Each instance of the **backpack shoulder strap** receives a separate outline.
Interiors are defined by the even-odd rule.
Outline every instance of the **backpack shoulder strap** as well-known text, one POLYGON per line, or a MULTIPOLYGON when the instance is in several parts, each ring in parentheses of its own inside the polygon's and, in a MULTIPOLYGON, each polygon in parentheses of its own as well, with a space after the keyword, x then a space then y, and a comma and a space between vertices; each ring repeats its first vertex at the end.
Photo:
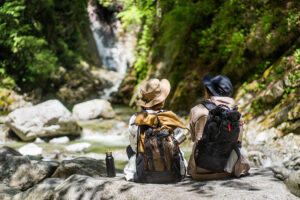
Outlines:
POLYGON ((211 102, 207 100, 205 102, 204 100, 201 104, 205 107, 210 111, 216 108, 217 106, 211 102))

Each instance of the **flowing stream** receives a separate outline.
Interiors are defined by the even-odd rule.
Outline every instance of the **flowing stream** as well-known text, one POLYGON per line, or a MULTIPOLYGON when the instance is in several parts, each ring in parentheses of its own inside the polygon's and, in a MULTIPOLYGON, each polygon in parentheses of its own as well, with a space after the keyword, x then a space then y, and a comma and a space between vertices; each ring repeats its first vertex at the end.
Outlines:
POLYGON ((128 68, 133 65, 135 58, 133 54, 134 50, 135 39, 131 34, 125 33, 121 26, 120 21, 116 17, 117 11, 108 10, 108 8, 104 8, 100 9, 92 0, 88 4, 88 9, 87 9, 90 21, 90 25, 97 48, 98 52, 102 62, 102 67, 110 71, 114 71, 122 75, 114 84, 111 88, 106 88, 103 92, 102 98, 106 99, 110 99, 111 94, 117 91, 126 73, 128 68))

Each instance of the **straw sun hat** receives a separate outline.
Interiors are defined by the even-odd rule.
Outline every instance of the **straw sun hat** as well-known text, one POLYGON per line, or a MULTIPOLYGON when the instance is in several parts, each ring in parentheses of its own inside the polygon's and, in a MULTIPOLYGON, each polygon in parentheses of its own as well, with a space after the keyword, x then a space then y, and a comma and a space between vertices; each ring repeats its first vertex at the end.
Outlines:
POLYGON ((160 82, 159 79, 150 79, 150 80, 143 83, 140 88, 140 92, 142 96, 142 99, 138 101, 138 105, 148 108, 163 102, 167 97, 169 94, 171 87, 170 82, 166 79, 162 79, 160 82))

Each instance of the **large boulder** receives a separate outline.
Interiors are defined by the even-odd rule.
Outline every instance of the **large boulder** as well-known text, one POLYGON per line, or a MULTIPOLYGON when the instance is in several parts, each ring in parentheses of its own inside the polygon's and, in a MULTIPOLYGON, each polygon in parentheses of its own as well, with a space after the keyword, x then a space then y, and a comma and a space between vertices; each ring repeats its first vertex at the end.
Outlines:
POLYGON ((107 100, 99 99, 95 99, 93 100, 88 101, 78 104, 77 104, 74 106, 72 111, 73 113, 74 118, 78 120, 86 120, 93 119, 101 117, 106 118, 111 118, 115 117, 115 113, 111 105, 107 100))
POLYGON ((51 137, 61 135, 69 135, 71 134, 76 135, 81 133, 81 129, 72 116, 71 112, 60 102, 57 100, 50 100, 34 106, 22 108, 16 110, 9 114, 6 121, 6 125, 19 137, 24 141, 28 141, 33 140, 38 137, 42 138, 47 137, 51 137))
POLYGON ((20 190, 26 190, 36 184, 40 182, 46 178, 50 177, 58 166, 58 163, 54 161, 32 161, 27 158, 29 157, 19 156, 7 156, 5 161, 1 167, 2 169, 0 173, 0 181, 12 188, 20 190))
POLYGON ((70 160, 65 160, 61 162, 61 163, 52 176, 52 178, 67 178, 72 175, 74 174, 90 176, 97 177, 106 175, 106 170, 104 162, 99 160, 94 159, 90 158, 80 157, 70 160))

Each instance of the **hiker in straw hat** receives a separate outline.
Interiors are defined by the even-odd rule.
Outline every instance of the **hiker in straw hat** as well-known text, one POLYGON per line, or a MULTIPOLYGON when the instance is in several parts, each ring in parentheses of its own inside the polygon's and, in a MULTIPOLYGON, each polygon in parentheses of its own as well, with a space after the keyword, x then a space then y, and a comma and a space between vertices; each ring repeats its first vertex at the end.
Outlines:
MULTIPOLYGON (((135 181, 136 171, 137 143, 139 131, 139 122, 142 120, 144 124, 147 123, 151 123, 156 120, 145 121, 156 115, 167 128, 169 123, 170 127, 180 127, 184 128, 185 126, 180 120, 173 112, 169 111, 164 111, 162 110, 164 106, 166 98, 167 98, 170 92, 171 88, 170 82, 166 79, 158 80, 160 79, 151 79, 141 84, 140 89, 141 99, 136 103, 142 108, 142 112, 134 114, 129 121, 129 136, 130 144, 126 149, 129 160, 128 164, 125 166, 124 171, 125 177, 127 181, 135 181), (143 118, 140 114, 143 113, 143 116, 148 115, 147 119, 143 118), (162 117, 161 118, 161 113, 164 113, 162 117), (170 122, 169 118, 172 118, 170 122)), ((187 164, 183 158, 181 165, 182 165, 184 169, 184 175, 185 173, 185 167, 187 164)))

